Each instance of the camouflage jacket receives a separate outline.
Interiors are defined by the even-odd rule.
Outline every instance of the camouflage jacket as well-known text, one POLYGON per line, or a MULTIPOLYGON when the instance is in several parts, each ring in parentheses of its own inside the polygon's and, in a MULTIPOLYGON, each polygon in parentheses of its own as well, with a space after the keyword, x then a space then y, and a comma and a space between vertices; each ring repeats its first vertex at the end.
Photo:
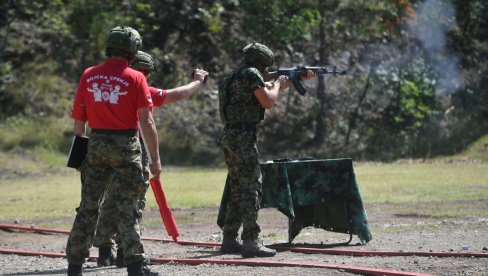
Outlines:
POLYGON ((255 68, 243 65, 237 68, 219 82, 219 103, 221 119, 224 124, 231 123, 257 123, 264 118, 264 108, 262 108, 254 94, 254 90, 265 87, 265 84, 261 73, 255 68))

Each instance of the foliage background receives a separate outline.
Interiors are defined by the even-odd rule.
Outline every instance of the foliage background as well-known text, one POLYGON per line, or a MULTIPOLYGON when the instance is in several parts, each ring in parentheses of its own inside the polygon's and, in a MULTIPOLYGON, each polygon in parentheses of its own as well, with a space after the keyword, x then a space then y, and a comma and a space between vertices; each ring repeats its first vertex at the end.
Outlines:
POLYGON ((218 114, 217 82, 223 75, 241 62, 243 46, 252 41, 263 42, 275 51, 277 68, 299 65, 335 65, 348 71, 348 75, 337 77, 325 76, 306 82, 307 94, 303 98, 292 88, 283 93, 273 109, 269 110, 261 127, 259 147, 262 159, 311 157, 319 158, 350 157, 360 160, 389 161, 406 158, 427 158, 458 153, 488 132, 488 58, 488 25, 486 0, 416 0, 362 1, 308 0, 304 1, 276 0, 179 1, 131 0, 115 1, 73 0, 8 0, 0 2, 0 152, 46 149, 66 153, 70 145, 72 124, 69 113, 78 80, 84 69, 103 61, 105 32, 116 25, 128 25, 137 29, 143 37, 143 49, 153 55, 158 69, 150 76, 149 83, 157 87, 170 88, 189 82, 193 68, 205 68, 212 75, 204 89, 189 99, 160 108, 156 113, 163 162, 176 165, 217 165, 223 162, 218 144, 221 126, 218 114))

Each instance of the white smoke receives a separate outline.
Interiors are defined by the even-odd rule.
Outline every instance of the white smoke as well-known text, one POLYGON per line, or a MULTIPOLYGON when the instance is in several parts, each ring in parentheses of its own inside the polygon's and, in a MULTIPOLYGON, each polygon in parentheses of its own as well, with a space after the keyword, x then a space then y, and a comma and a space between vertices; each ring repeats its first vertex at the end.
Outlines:
POLYGON ((439 77, 438 89, 437 93, 451 93, 460 88, 461 80, 459 66, 459 57, 449 53, 446 47, 446 42, 447 32, 455 26, 455 9, 447 0, 427 0, 416 8, 417 21, 409 23, 410 30, 422 44, 428 54, 430 64, 437 73, 439 77))

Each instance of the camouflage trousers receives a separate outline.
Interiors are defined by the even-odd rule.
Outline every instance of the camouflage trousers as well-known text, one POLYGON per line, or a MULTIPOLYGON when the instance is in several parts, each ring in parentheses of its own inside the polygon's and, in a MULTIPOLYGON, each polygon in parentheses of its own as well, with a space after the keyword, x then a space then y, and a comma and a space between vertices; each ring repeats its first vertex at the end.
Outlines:
POLYGON ((118 212, 117 216, 118 220, 117 227, 124 249, 125 263, 130 264, 142 260, 144 251, 141 239, 139 224, 140 214, 139 199, 145 192, 150 184, 144 179, 141 163, 141 146, 136 136, 131 137, 122 135, 93 134, 90 138, 88 145, 88 150, 83 170, 83 175, 81 199, 67 244, 66 251, 68 262, 72 264, 83 264, 89 255, 89 250, 93 242, 99 212, 99 208, 109 183, 114 191, 114 198, 118 212))
POLYGON ((248 126, 244 124, 231 127, 227 126, 225 127, 220 139, 222 149, 224 154, 228 172, 227 180, 230 186, 230 195, 226 211, 223 229, 223 233, 225 237, 236 238, 241 224, 243 228, 241 235, 241 240, 250 239, 257 239, 260 232, 260 228, 257 222, 262 194, 262 177, 258 158, 257 139, 257 127, 254 125, 248 126))
MULTIPOLYGON (((104 197, 100 210, 94 243, 93 245, 99 248, 103 247, 108 248, 112 248, 116 243, 118 248, 122 248, 122 241, 117 229, 118 222, 117 218, 118 212, 116 198, 117 189, 115 185, 109 185, 104 197)), ((149 182, 149 160, 145 148, 141 146, 142 150, 142 164, 144 179, 149 182)), ((146 202, 145 192, 140 195, 139 202, 139 224, 142 217, 146 202)), ((142 138, 140 140, 142 146, 143 145, 142 138)))

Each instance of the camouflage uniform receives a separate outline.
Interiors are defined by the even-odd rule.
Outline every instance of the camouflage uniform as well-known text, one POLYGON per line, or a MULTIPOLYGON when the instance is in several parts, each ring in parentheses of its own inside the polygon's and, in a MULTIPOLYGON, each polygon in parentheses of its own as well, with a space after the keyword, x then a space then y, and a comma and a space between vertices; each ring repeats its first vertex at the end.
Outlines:
POLYGON ((144 177, 141 162, 141 146, 136 136, 116 135, 109 135, 96 133, 91 135, 88 146, 88 151, 83 171, 82 197, 68 242, 66 251, 69 264, 83 264, 89 255, 89 247, 93 241, 100 203, 109 181, 112 189, 119 191, 113 194, 118 213, 118 229, 124 238, 122 242, 126 263, 134 263, 143 260, 143 249, 138 222, 140 218, 140 210, 139 199, 145 192, 150 184, 144 177))
POLYGON ((228 181, 230 185, 231 193, 228 203, 223 230, 225 237, 237 238, 239 227, 243 225, 241 239, 257 239, 261 229, 257 223, 259 205, 262 194, 262 177, 258 158, 257 139, 258 122, 263 118, 264 112, 253 93, 256 89, 265 87, 263 77, 257 69, 247 66, 241 66, 229 75, 231 79, 227 89, 227 96, 222 107, 227 118, 220 140, 228 170, 228 181))
MULTIPOLYGON (((99 266, 110 265, 113 260, 109 260, 112 258, 111 249, 114 244, 114 240, 118 247, 117 254, 117 259, 115 259, 115 263, 118 267, 125 265, 119 258, 123 258, 120 253, 122 249, 120 235, 117 230, 117 219, 113 219, 117 217, 117 212, 116 203, 114 195, 117 191, 113 185, 110 185, 105 195, 103 203, 101 207, 100 214, 96 231, 94 246, 100 248, 99 256, 103 255, 105 259, 108 258, 107 263, 99 258, 99 266), (111 250, 109 252, 103 250, 111 250)), ((149 74, 154 68, 154 61, 152 56, 142 51, 138 51, 133 62, 131 64, 131 68, 149 74)), ((150 174, 149 165, 149 159, 144 146, 142 146, 142 166, 145 180, 149 181, 150 174)), ((145 193, 139 197, 139 216, 142 220, 142 213, 145 208, 146 198, 145 199, 145 193)), ((141 145, 143 145, 143 139, 139 138, 141 145)))
MULTIPOLYGON (((147 109, 153 106, 147 82, 143 74, 127 67, 128 63, 133 60, 142 44, 142 40, 138 32, 130 27, 118 26, 109 30, 106 39, 106 55, 108 59, 103 63, 86 69, 80 79, 71 113, 71 117, 75 120, 74 131, 75 135, 84 135, 87 122, 92 129, 82 174, 82 184, 81 199, 66 247, 68 265, 67 274, 71 276, 83 275, 82 265, 89 256, 96 229, 100 206, 109 184, 116 193, 112 193, 117 210, 117 229, 122 241, 124 260, 127 265, 128 275, 158 275, 144 265, 144 253, 139 225, 140 215, 139 200, 150 184, 144 177, 141 161, 141 145, 137 136, 138 115, 140 111, 152 121, 152 115, 147 113, 147 109), (103 78, 105 86, 97 86, 103 78), (122 83, 124 91, 120 91, 122 83)), ((149 134, 156 138, 157 134, 152 127, 149 134)), ((160 169, 159 164, 153 169, 159 173, 160 169)))
MULTIPOLYGON (((117 189, 116 185, 112 185, 110 184, 104 198, 100 211, 94 244, 95 247, 104 248, 112 248, 115 242, 118 248, 122 248, 122 242, 118 233, 117 228, 118 222, 116 218, 118 213, 116 199, 117 189)), ((142 150, 142 161, 143 175, 146 182, 149 182, 149 162, 147 154, 143 146, 141 146, 142 150)), ((143 211, 145 208, 146 199, 145 192, 140 195, 139 202, 138 217, 139 215, 139 224, 142 217, 143 211)), ((141 138, 140 140, 141 144, 143 143, 141 138)))

